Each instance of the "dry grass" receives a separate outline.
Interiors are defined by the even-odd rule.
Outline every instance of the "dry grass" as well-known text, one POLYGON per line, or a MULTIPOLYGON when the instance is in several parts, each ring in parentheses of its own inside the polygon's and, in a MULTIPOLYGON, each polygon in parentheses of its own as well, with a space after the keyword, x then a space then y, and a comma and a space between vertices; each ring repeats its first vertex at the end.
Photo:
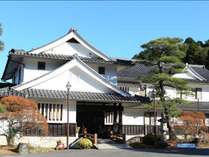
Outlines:
POLYGON ((209 148, 209 143, 205 144, 200 144, 199 143, 198 148, 209 148))
POLYGON ((42 153, 55 151, 55 149, 51 148, 39 147, 35 147, 29 146, 29 153, 42 153))
MULTIPOLYGON (((17 147, 13 146, 14 147, 5 145, 0 145, 0 156, 3 155, 13 155, 18 154, 16 150, 16 148, 17 147)), ((29 146, 29 153, 38 153, 51 152, 56 150, 52 148, 36 147, 29 146)))
POLYGON ((17 154, 15 147, 8 146, 4 145, 0 146, 0 155, 12 155, 17 154))

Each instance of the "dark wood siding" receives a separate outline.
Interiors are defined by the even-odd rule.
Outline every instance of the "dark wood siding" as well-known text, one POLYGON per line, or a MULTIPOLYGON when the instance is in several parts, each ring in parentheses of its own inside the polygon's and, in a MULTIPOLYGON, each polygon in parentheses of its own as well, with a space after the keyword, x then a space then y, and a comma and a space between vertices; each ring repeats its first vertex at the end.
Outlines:
MULTIPOLYGON (((66 122, 65 124, 55 123, 49 123, 48 126, 48 136, 66 136, 66 132, 67 128, 66 122)), ((22 134, 25 136, 43 136, 43 134, 41 130, 36 128, 34 129, 30 129, 24 130, 26 131, 22 134)), ((72 124, 72 122, 69 126, 69 135, 73 137, 76 136, 76 124, 72 124)))
MULTIPOLYGON (((140 125, 123 125, 122 128, 122 133, 128 135, 136 135, 143 134, 141 135, 152 133, 154 133, 154 126, 152 125, 146 125, 148 126, 140 125)), ((157 134, 160 134, 161 127, 160 126, 156 126, 157 134)))

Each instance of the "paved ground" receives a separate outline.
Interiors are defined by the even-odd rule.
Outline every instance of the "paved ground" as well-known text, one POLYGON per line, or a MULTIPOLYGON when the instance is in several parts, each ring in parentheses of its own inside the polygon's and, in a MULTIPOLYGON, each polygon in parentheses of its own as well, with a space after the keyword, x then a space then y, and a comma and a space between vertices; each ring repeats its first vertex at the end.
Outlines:
MULTIPOLYGON (((163 150, 150 150, 142 149, 135 150, 127 149, 121 149, 119 150, 76 150, 62 151, 47 153, 37 154, 21 155, 16 155, 15 157, 169 157, 184 157, 191 156, 199 157, 208 156, 209 154, 209 149, 193 150, 167 150, 169 149, 163 150)), ((5 157, 13 157, 15 156, 2 156, 5 157)))

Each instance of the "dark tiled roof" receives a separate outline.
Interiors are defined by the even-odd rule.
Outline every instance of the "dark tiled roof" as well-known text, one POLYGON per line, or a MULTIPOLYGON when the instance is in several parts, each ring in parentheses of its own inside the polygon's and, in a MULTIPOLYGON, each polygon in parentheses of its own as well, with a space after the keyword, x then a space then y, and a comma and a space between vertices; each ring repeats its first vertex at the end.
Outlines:
MULTIPOLYGON (((36 54, 27 52, 23 50, 16 50, 12 49, 9 54, 9 56, 15 56, 26 57, 43 58, 48 59, 63 60, 68 61, 73 59, 73 56, 65 55, 58 54, 46 53, 42 53, 36 54)), ((86 62, 97 63, 113 64, 115 62, 113 61, 106 61, 100 58, 94 58, 80 57, 82 61, 86 62)))
POLYGON ((201 76, 206 79, 207 83, 209 80, 209 70, 206 68, 204 67, 206 66, 202 66, 198 65, 200 66, 196 65, 189 65, 189 69, 190 68, 194 71, 201 76))
MULTIPOLYGON (((80 92, 72 91, 69 94, 69 98, 72 100, 86 101, 91 102, 120 102, 133 103, 137 103, 149 101, 149 99, 147 98, 142 97, 138 96, 133 96, 125 97, 118 94, 99 93, 84 92, 80 92)), ((28 89, 20 91, 15 91, 17 90, 6 88, 4 88, 0 90, 0 96, 6 96, 11 95, 24 96, 33 99, 39 98, 58 99, 66 99, 66 91, 56 90, 52 90, 34 89, 28 89)))
POLYGON ((197 111, 209 113, 209 102, 198 102, 200 103, 196 102, 192 102, 191 104, 187 104, 183 105, 184 104, 178 105, 177 106, 184 111, 197 111))
POLYGON ((124 78, 135 79, 141 76, 148 75, 154 68, 154 66, 142 64, 140 63, 138 64, 137 64, 129 68, 122 70, 118 72, 118 77, 120 78, 124 78))

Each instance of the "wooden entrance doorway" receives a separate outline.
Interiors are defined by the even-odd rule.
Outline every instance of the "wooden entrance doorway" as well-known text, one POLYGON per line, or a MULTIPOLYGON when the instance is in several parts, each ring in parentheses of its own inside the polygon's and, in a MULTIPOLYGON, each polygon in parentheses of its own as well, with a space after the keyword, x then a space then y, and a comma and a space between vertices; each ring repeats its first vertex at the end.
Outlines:
POLYGON ((82 134, 83 127, 84 128, 86 128, 88 133, 90 134, 94 134, 97 133, 99 138, 109 138, 110 136, 110 131, 113 130, 117 130, 117 133, 122 132, 122 114, 121 105, 120 107, 115 104, 103 104, 91 103, 81 102, 77 102, 77 126, 80 127, 80 132, 78 133, 82 134), (112 121, 112 123, 106 123, 107 117, 107 113, 111 113, 112 117, 111 118, 109 117, 112 121), (112 129, 115 128, 117 129, 112 129), (118 122, 117 120, 118 118, 118 122))

